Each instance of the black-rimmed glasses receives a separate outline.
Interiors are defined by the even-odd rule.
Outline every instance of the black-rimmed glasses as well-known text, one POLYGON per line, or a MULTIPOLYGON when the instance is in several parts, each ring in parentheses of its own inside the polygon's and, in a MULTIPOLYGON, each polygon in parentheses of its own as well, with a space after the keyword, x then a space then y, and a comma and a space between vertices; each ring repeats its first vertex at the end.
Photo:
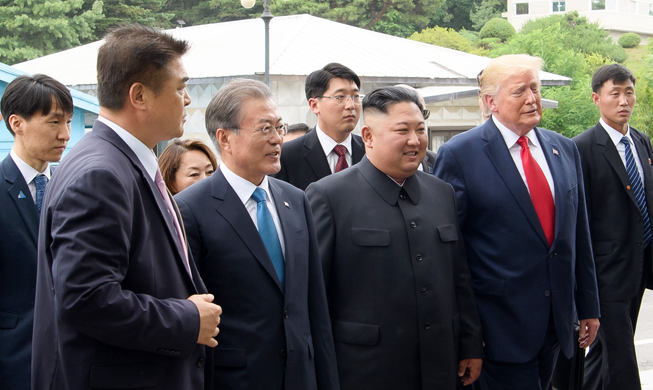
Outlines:
POLYGON ((266 125, 262 128, 258 129, 254 128, 235 128, 238 130, 253 130, 260 131, 263 136, 265 140, 269 140, 272 136, 273 128, 281 138, 287 133, 288 129, 288 123, 284 123, 277 126, 266 125))

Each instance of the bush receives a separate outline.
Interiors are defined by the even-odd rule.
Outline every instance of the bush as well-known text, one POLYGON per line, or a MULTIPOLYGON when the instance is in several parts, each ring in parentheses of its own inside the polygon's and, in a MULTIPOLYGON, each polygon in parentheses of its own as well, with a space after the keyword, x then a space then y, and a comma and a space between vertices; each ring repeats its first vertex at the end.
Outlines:
POLYGON ((618 40, 618 44, 624 48, 633 48, 637 46, 641 43, 641 38, 638 34, 634 33, 626 33, 622 35, 621 35, 619 39, 618 40))
POLYGON ((439 46, 476 54, 477 51, 468 40, 460 36, 457 32, 450 28, 449 29, 436 26, 433 28, 427 28, 418 33, 416 32, 411 35, 408 39, 431 44, 439 46))
POLYGON ((499 38, 503 42, 508 40, 517 33, 512 25, 507 20, 500 18, 494 18, 487 22, 480 31, 479 35, 481 39, 488 38, 499 38))

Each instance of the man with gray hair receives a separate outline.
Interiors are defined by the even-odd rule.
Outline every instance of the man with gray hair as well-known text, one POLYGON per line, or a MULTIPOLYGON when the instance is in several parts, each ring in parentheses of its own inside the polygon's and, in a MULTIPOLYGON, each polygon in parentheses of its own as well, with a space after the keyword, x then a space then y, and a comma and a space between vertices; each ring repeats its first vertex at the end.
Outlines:
POLYGON ((209 291, 227 314, 223 318, 215 354, 215 389, 272 389, 276 390, 339 389, 334 348, 314 225, 306 194, 291 185, 267 176, 279 171, 282 140, 287 128, 278 112, 269 88, 262 82, 237 78, 219 90, 207 107, 206 120, 207 130, 221 156, 222 162, 218 170, 209 178, 190 187, 176 196, 194 259, 209 291))
POLYGON ((579 152, 573 142, 557 133, 536 127, 542 115, 539 74, 542 59, 525 55, 507 55, 492 60, 480 75, 481 95, 492 115, 483 125, 454 137, 439 149, 433 174, 452 184, 456 191, 460 226, 464 240, 486 347, 482 374, 474 385, 474 389, 548 389, 559 350, 570 358, 574 350, 574 320, 580 319, 579 346, 585 349, 594 339, 598 328, 599 306, 579 152))

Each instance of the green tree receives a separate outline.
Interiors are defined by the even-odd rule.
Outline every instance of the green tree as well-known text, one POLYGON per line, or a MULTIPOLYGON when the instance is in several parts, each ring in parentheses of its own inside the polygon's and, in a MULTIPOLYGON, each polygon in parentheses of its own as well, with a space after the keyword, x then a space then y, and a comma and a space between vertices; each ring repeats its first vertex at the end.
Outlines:
POLYGON ((416 32, 411 35, 409 39, 439 46, 476 54, 480 54, 480 50, 473 47, 471 43, 457 32, 449 28, 449 29, 435 26, 437 27, 424 29, 420 33, 416 32))
POLYGON ((179 19, 184 20, 187 25, 196 25, 239 20, 257 17, 261 15, 262 11, 262 2, 258 1, 256 6, 250 9, 246 9, 240 5, 240 1, 236 0, 168 0, 164 7, 164 11, 174 13, 173 22, 179 19))
POLYGON ((161 28, 169 28, 175 25, 171 21, 175 13, 169 13, 161 12, 166 0, 103 0, 103 10, 104 18, 96 22, 96 35, 101 38, 109 29, 123 23, 138 23, 143 25, 161 28))
POLYGON ((95 22, 102 19, 102 1, 95 1, 88 10, 82 10, 84 0, 0 0, 0 62, 11 64, 35 58, 80 45, 81 43, 95 38, 94 34, 95 22))
POLYGON ((476 31, 480 31, 487 22, 494 18, 500 18, 506 7, 506 2, 499 0, 483 0, 481 4, 475 6, 473 11, 470 11, 470 19, 472 23, 472 28, 476 31))
POLYGON ((639 130, 644 132, 651 137, 653 137, 653 39, 648 42, 648 53, 646 61, 647 65, 640 70, 639 74, 636 74, 637 79, 636 84, 636 92, 637 102, 630 123, 639 130))
POLYGON ((463 29, 472 30, 472 22, 470 18, 470 10, 473 10, 475 6, 479 5, 482 0, 446 0, 444 4, 433 16, 429 25, 429 27, 439 26, 441 27, 452 28, 457 31, 463 29))

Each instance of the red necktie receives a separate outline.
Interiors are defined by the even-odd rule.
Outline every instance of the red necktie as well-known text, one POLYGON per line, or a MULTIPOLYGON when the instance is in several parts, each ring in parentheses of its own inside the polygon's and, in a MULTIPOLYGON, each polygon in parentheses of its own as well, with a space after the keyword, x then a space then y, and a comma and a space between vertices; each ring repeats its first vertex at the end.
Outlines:
POLYGON ((521 147, 520 154, 531 198, 535 209, 550 247, 553 243, 555 234, 555 207, 550 187, 542 170, 530 153, 527 137, 521 136, 517 142, 521 147))
POLYGON ((336 145, 333 150, 338 156, 338 160, 335 168, 335 172, 338 172, 347 168, 348 168, 348 164, 345 157, 346 153, 346 147, 342 145, 336 145))

